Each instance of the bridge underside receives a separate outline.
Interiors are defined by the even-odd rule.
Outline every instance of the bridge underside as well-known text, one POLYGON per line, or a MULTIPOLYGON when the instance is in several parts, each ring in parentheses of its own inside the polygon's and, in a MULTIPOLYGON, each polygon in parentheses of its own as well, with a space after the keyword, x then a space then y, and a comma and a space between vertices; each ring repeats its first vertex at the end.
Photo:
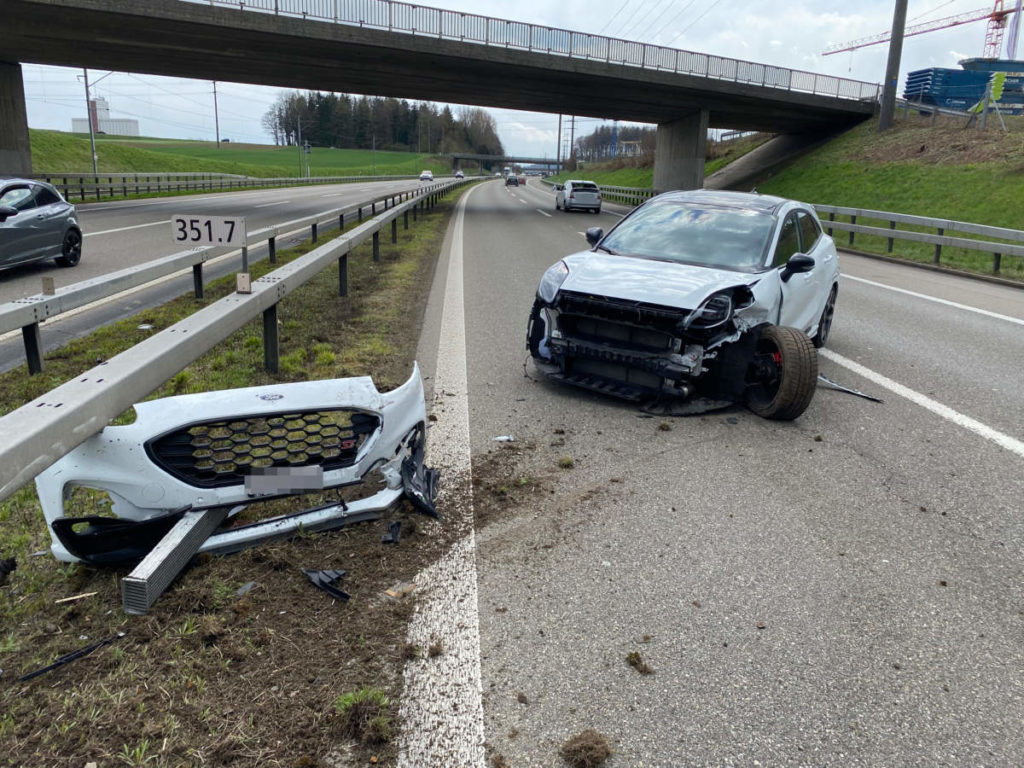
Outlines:
POLYGON ((431 38, 169 0, 126 3, 115 0, 5 0, 4 33, 0 38, 0 61, 37 63, 250 83, 282 87, 385 96, 663 124, 671 124, 706 112, 706 126, 780 133, 821 133, 835 131, 871 116, 873 104, 614 64, 431 38))

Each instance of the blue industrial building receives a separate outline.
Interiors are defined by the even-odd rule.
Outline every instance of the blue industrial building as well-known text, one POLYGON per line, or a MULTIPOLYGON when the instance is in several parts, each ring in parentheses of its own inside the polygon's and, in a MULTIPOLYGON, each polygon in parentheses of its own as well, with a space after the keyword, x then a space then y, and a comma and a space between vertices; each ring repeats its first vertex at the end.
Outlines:
POLYGON ((1005 114, 1024 114, 1024 61, 1018 60, 973 58, 960 61, 961 70, 933 67, 908 73, 903 97, 908 101, 963 111, 967 110, 984 98, 986 87, 993 72, 1007 72, 1002 97, 998 103, 999 109, 1005 114))

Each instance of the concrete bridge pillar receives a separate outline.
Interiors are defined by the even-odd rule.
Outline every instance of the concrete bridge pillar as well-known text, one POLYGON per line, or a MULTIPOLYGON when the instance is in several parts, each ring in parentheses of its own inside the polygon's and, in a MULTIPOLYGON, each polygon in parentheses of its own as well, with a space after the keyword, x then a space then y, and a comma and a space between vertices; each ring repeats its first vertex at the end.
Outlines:
POLYGON ((653 186, 656 191, 683 190, 703 188, 707 132, 708 128, 708 111, 703 109, 682 118, 668 123, 660 123, 657 128, 655 162, 653 176, 653 186))
POLYGON ((26 106, 23 85, 21 66, 17 63, 0 62, 0 175, 10 175, 21 176, 30 174, 32 170, 26 106))

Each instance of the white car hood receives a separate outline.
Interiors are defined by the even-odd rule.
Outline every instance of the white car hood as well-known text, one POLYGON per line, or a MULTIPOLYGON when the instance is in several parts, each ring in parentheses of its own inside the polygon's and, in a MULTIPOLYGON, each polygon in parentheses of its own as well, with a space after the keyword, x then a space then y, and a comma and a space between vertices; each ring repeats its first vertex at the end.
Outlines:
POLYGON ((712 293, 739 285, 752 285, 760 280, 764 275, 715 269, 632 257, 618 256, 596 251, 585 251, 568 256, 563 260, 569 268, 569 273, 559 290, 693 310, 712 293))

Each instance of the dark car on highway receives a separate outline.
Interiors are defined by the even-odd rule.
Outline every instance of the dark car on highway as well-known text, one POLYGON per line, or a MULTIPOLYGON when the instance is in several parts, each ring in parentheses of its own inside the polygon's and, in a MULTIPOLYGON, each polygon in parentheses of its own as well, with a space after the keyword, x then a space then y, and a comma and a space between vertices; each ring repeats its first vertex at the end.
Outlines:
POLYGON ((60 266, 73 267, 79 263, 82 246, 82 234, 73 205, 64 200, 56 188, 47 183, 28 179, 9 178, 0 180, 0 269, 51 258, 60 266))
POLYGON ((505 182, 506 186, 519 186, 519 179, 515 176, 511 175, 506 178, 505 182))

